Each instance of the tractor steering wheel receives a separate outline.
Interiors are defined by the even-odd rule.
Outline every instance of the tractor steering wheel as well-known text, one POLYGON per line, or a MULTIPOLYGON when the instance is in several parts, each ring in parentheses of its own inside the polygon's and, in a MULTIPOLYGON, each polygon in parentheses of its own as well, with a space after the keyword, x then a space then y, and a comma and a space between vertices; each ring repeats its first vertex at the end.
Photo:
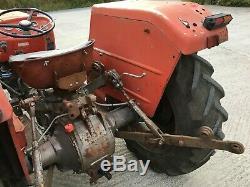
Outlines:
POLYGON ((48 14, 42 11, 35 8, 13 8, 15 9, 10 9, 2 12, 0 13, 0 17, 9 13, 18 11, 21 12, 28 13, 28 17, 26 18, 21 19, 18 23, 14 24, 0 24, 0 32, 1 34, 15 38, 32 38, 41 36, 45 35, 54 29, 55 25, 55 23, 52 17, 48 14), (43 15, 40 17, 46 18, 47 22, 42 25, 38 25, 37 23, 32 21, 32 19, 36 14, 36 16, 39 14, 43 15), (12 28, 13 29, 18 29, 24 31, 22 34, 19 34, 11 32, 12 28), (29 32, 29 31, 33 31, 34 32, 29 32))

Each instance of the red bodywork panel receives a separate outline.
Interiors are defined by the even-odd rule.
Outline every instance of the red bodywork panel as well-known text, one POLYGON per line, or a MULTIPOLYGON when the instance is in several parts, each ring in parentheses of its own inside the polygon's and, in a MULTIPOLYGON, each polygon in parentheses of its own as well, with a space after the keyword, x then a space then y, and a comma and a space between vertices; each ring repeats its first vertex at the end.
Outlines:
POLYGON ((0 86, 0 125, 5 125, 7 124, 3 122, 7 122, 10 133, 12 137, 13 142, 20 162, 20 164, 23 170, 24 175, 29 183, 30 181, 30 180, 28 168, 27 163, 25 158, 24 149, 27 145, 24 129, 26 128, 24 126, 19 119, 13 112, 12 107, 8 101, 8 100, 2 88, 0 86))
POLYGON ((12 107, 7 99, 3 90, 0 85, 0 124, 5 121, 6 121, 12 117, 12 113, 13 113, 12 107))
MULTIPOLYGON (((55 41, 54 34, 55 33, 51 32, 48 34, 40 37, 32 38, 14 38, 0 34, 0 42, 5 42, 7 45, 7 49, 4 49, 0 47, 0 62, 8 62, 9 56, 24 53, 28 53, 40 51, 44 51, 55 48, 55 41)), ((20 13, 22 14, 18 14, 15 16, 11 16, 4 19, 0 19, 0 23, 3 24, 18 24, 20 20, 21 20, 27 17, 26 14, 20 13)), ((38 25, 43 25, 47 23, 48 21, 46 18, 42 17, 33 17, 33 21, 35 21, 38 25)), ((23 31, 21 31, 16 29, 12 29, 12 31, 18 34, 23 31)), ((31 31, 29 32, 33 32, 35 31, 31 31)))
MULTIPOLYGON (((92 9, 90 33, 90 39, 96 39, 94 56, 95 60, 101 61, 105 65, 106 69, 116 69, 120 74, 125 72, 139 75, 146 73, 145 77, 138 79, 126 76, 122 78, 126 89, 130 96, 138 102, 145 113, 152 118, 159 103, 166 86, 179 59, 182 54, 188 55, 209 47, 209 48, 228 40, 228 35, 227 28, 225 27, 210 31, 203 27, 203 23, 204 18, 212 13, 204 7, 195 3, 187 2, 143 1, 130 2, 128 1, 123 1, 96 5, 92 9), (211 38, 219 38, 213 44, 211 38)), ((110 87, 106 87, 97 91, 97 95, 103 99, 106 96, 111 96, 117 99, 121 99, 122 95, 117 91, 110 87)), ((92 64, 87 64, 88 70, 92 64)))

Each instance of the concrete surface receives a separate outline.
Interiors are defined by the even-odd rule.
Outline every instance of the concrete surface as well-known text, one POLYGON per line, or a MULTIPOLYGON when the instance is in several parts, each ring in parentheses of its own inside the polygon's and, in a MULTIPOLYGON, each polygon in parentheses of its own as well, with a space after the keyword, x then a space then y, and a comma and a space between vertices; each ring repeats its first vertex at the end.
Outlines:
MULTIPOLYGON (((187 175, 175 177, 169 177, 164 174, 159 174, 149 170, 145 177, 141 177, 138 173, 113 173, 113 178, 110 182, 105 179, 99 180, 96 186, 189 186, 197 187, 202 186, 206 187, 211 186, 218 186, 222 187, 235 186, 239 187, 250 186, 250 50, 250 21, 250 8, 232 8, 213 6, 209 7, 215 12, 222 12, 231 13, 234 18, 233 22, 229 25, 230 41, 218 47, 208 50, 203 51, 199 54, 211 62, 215 69, 214 78, 223 85, 226 95, 222 102, 229 114, 229 119, 224 125, 224 131, 226 135, 226 139, 241 141, 246 147, 246 152, 242 155, 236 155, 221 151, 217 152, 205 166, 187 175)), ((88 32, 90 16, 90 9, 76 9, 57 12, 53 12, 52 15, 56 20, 56 35, 58 47, 61 48, 72 46, 83 41, 88 38, 88 32)), ((64 173, 56 172, 53 182, 53 187, 59 187, 63 186, 72 187, 89 186, 87 175, 76 175, 69 173, 64 173)), ((116 155, 124 155, 130 159, 135 158, 126 148, 123 141, 118 140, 116 144, 116 155)))

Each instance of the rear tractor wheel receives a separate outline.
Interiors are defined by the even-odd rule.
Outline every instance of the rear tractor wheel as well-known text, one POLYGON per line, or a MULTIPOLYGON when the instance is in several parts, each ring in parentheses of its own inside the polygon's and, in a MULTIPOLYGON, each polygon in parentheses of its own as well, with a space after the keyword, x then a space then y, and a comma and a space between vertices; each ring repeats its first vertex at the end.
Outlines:
MULTIPOLYGON (((212 129, 214 134, 217 139, 224 139, 224 134, 222 131, 222 123, 227 120, 228 115, 224 108, 221 105, 220 100, 224 95, 224 89, 215 81, 211 77, 214 71, 210 63, 195 54, 190 56, 182 56, 174 72, 152 120, 157 124, 164 133, 176 134, 192 136, 198 136, 197 133, 200 127, 204 126, 208 126, 212 129)), ((183 148, 171 146, 166 146, 154 148, 147 145, 143 145, 134 141, 126 140, 127 147, 140 159, 147 160, 151 160, 151 167, 156 171, 165 173, 169 175, 174 176, 189 173, 205 164, 215 152, 214 150, 189 148, 183 148)), ((128 131, 135 131, 136 125, 132 127, 128 127, 128 131)))

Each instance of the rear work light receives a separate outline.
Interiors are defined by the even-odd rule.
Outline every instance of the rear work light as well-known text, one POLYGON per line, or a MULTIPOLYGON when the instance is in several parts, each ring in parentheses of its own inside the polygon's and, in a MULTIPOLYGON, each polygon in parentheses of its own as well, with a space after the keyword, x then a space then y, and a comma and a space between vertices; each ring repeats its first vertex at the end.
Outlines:
POLYGON ((230 14, 225 14, 222 13, 218 14, 206 17, 203 24, 204 27, 209 30, 213 30, 227 25, 231 22, 233 18, 230 14))

